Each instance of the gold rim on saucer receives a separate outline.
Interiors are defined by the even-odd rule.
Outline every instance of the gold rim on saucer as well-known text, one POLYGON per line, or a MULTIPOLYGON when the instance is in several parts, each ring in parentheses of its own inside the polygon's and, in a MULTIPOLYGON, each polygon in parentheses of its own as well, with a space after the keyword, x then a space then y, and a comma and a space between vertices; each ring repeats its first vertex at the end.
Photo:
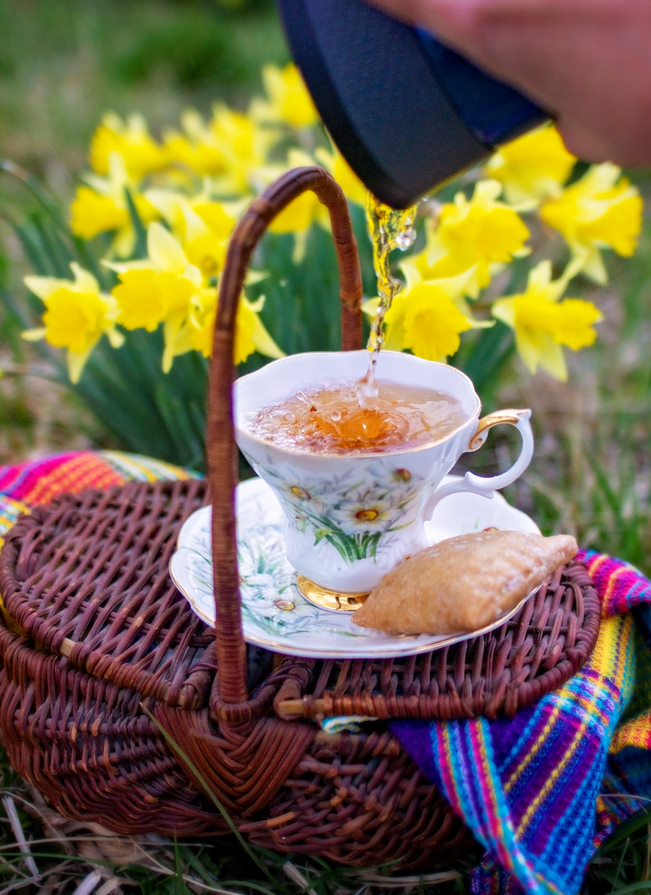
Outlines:
POLYGON ((337 612, 353 612, 362 606, 368 596, 368 593, 345 593, 332 590, 322 587, 306 577, 297 575, 297 587, 304 598, 319 608, 337 612))

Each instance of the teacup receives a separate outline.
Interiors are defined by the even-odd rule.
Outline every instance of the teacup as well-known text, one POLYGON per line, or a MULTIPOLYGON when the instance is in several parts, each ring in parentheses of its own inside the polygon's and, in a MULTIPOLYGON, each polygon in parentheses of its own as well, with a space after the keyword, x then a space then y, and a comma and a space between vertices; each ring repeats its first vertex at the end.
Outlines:
MULTIPOLYGON (((514 482, 527 468, 534 452, 529 410, 501 410, 480 419, 481 404, 470 379, 458 369, 397 352, 379 352, 376 377, 409 387, 426 387, 449 394, 461 404, 464 421, 445 437, 411 449, 400 448, 386 452, 350 455, 313 453, 278 446, 247 432, 247 421, 263 408, 285 401, 297 391, 359 381, 368 371, 368 351, 346 352, 308 353, 285 357, 237 380, 233 389, 236 436, 239 447, 257 474, 269 484, 283 508, 287 558, 307 584, 306 597, 314 596, 309 590, 325 589, 339 595, 369 593, 402 558, 428 546, 426 524, 439 500, 456 491, 469 492, 492 497, 497 490, 514 482), (468 472, 463 477, 441 484, 463 453, 476 450, 484 444, 489 430, 501 423, 517 427, 523 444, 516 462, 503 474, 487 477, 468 472)), ((345 608, 337 598, 331 608, 345 608)), ((344 602, 349 609, 356 605, 353 599, 344 602)), ((318 597, 320 605, 332 605, 318 597)))

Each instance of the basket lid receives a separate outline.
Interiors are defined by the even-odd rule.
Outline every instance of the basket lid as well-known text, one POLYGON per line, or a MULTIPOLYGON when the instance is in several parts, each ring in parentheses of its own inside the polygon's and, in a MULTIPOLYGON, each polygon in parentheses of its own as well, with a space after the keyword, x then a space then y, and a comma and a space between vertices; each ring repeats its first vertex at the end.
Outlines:
POLYGON ((184 519, 206 501, 206 482, 191 480, 151 484, 133 483, 106 491, 87 491, 79 495, 68 494, 20 519, 8 534, 0 559, 0 585, 6 613, 41 650, 66 657, 72 666, 123 687, 131 688, 174 705, 196 708, 206 702, 215 668, 214 635, 190 610, 168 575, 168 563, 175 546, 176 535, 184 519))

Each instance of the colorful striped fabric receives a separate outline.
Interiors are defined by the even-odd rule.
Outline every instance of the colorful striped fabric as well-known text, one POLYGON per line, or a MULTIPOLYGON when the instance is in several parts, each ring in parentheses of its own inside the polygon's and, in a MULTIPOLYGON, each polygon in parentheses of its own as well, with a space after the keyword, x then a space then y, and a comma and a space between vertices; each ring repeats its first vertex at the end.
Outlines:
POLYGON ((19 515, 38 505, 45 504, 63 493, 77 493, 94 488, 105 489, 132 481, 155 481, 159 479, 187 479, 193 474, 183 469, 149 457, 112 451, 98 452, 74 452, 15 466, 0 467, 0 545, 2 537, 14 523, 19 515))
POLYGON ((574 895, 580 891, 585 871, 595 851, 623 820, 650 806, 651 785, 651 583, 632 567, 602 554, 584 553, 581 558, 587 563, 603 604, 603 618, 597 645, 589 663, 563 687, 511 719, 492 722, 482 719, 443 723, 401 722, 392 725, 404 747, 445 795, 456 812, 464 818, 487 853, 472 880, 475 895, 519 892, 574 895))
MULTIPOLYGON (((603 602, 603 621, 597 645, 590 663, 566 685, 510 720, 436 723, 401 722, 392 725, 403 744, 472 829, 486 849, 486 856, 471 882, 476 895, 507 895, 520 891, 572 895, 579 892, 585 869, 595 850, 621 822, 646 807, 651 795, 651 583, 632 567, 599 553, 584 553, 586 561, 603 602)), ((192 473, 150 458, 116 452, 78 452, 12 467, 0 467, 0 537, 12 526, 18 515, 63 493, 110 487, 132 480, 185 479, 192 473)))
POLYGON ((161 478, 172 478, 187 479, 190 475, 186 470, 148 457, 114 451, 97 452, 73 452, 15 466, 0 467, 0 493, 14 500, 18 499, 33 506, 46 502, 65 492, 77 493, 90 488, 106 488, 132 480, 145 481, 155 481, 161 478))

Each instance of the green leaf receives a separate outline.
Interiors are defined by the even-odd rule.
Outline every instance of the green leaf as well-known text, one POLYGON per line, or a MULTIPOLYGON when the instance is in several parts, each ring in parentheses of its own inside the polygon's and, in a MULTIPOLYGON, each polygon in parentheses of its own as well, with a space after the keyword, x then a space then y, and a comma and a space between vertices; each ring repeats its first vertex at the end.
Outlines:
POLYGON ((125 187, 125 197, 129 213, 135 233, 136 238, 133 256, 138 258, 147 256, 147 231, 145 226, 139 213, 131 191, 125 187))

